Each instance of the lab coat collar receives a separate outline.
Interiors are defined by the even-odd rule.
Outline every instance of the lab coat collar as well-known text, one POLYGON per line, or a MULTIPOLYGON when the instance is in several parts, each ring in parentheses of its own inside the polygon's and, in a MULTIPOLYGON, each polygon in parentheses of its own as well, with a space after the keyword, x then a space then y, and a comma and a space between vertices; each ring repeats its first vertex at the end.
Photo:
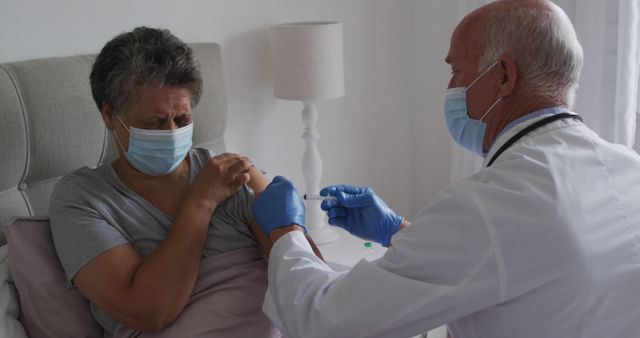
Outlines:
POLYGON ((570 111, 567 107, 551 107, 538 110, 522 116, 509 123, 498 135, 498 136, 491 147, 488 153, 485 154, 483 164, 485 168, 490 160, 502 145, 506 143, 509 139, 528 126, 549 116, 570 111))

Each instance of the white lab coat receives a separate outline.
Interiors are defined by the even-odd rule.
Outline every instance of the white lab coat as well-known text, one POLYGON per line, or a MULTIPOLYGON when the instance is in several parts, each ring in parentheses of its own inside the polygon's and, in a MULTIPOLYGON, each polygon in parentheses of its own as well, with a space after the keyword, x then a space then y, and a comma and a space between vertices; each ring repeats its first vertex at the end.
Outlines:
MULTIPOLYGON (((361 261, 348 272, 335 272, 316 257, 300 232, 289 233, 275 243, 269 258, 269 287, 263 309, 287 337, 409 337, 447 323, 453 337, 473 338, 640 337, 640 156, 627 148, 605 142, 583 124, 573 120, 559 120, 536 130, 516 143, 500 156, 491 167, 451 185, 438 194, 432 204, 418 213, 411 226, 394 235, 391 247, 383 257, 373 262, 361 261)), ((516 125, 495 142, 487 159, 508 139, 541 117, 516 125)))

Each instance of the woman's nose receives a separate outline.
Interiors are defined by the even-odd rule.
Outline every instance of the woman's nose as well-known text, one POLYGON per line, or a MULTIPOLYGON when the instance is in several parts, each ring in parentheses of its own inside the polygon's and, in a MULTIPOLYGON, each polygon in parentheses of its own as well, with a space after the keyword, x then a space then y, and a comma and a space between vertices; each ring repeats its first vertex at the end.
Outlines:
POLYGON ((175 130, 181 128, 172 120, 168 120, 167 124, 166 122, 162 129, 167 130, 175 130))

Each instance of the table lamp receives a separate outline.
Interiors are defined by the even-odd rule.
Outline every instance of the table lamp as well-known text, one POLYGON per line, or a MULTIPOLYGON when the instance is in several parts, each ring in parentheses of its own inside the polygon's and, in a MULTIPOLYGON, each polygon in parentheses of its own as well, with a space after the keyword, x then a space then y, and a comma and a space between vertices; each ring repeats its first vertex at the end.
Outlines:
MULTIPOLYGON (((319 194, 322 171, 322 162, 317 145, 319 137, 316 127, 318 116, 316 101, 343 96, 345 91, 344 78, 342 23, 338 22, 300 22, 274 25, 271 30, 274 72, 274 96, 281 99, 301 101, 303 105, 302 118, 306 129, 302 136, 306 144, 302 164, 306 192, 307 196, 319 194)), ((306 200, 306 225, 310 235, 319 245, 334 241, 338 234, 327 224, 325 214, 320 208, 320 200, 306 200)))

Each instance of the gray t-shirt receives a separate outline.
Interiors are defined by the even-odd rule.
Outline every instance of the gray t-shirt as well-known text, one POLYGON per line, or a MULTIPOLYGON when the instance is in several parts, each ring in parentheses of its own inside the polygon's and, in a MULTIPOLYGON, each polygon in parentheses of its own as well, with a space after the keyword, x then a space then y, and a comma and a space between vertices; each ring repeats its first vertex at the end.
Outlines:
MULTIPOLYGON (((70 286, 75 275, 85 264, 106 251, 121 244, 130 244, 144 257, 148 257, 165 238, 174 220, 161 211, 125 185, 109 163, 95 169, 83 168, 62 178, 55 186, 51 197, 50 212, 51 231, 56 250, 70 286)), ((259 247, 248 226, 252 217, 250 206, 253 200, 253 193, 247 186, 243 186, 240 190, 217 207, 210 221, 206 242, 202 253, 203 258, 243 248, 259 247)), ((189 154, 190 166, 190 185, 194 180, 200 169, 211 156, 207 149, 192 149, 189 154)), ((105 329, 105 336, 110 336, 118 323, 100 309, 92 304, 91 308, 94 316, 105 329)))

